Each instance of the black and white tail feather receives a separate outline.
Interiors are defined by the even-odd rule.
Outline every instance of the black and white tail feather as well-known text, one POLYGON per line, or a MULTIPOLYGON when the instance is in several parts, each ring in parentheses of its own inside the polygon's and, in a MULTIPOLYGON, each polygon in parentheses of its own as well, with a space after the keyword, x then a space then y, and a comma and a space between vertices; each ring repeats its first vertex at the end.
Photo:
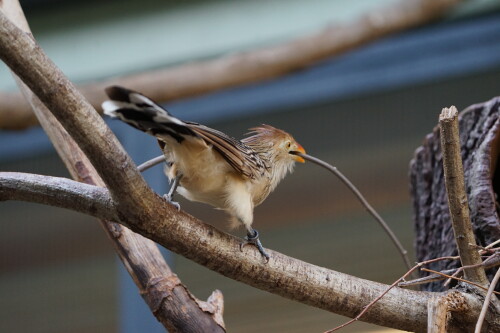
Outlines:
POLYGON ((166 110, 147 97, 137 92, 118 86, 112 86, 105 89, 110 100, 103 102, 102 107, 105 114, 113 118, 117 118, 138 129, 156 137, 160 140, 171 137, 180 145, 185 140, 202 140, 219 152, 226 161, 238 172, 246 178, 254 179, 264 174, 267 166, 253 149, 242 142, 221 132, 205 126, 192 122, 183 121, 173 116, 166 110))

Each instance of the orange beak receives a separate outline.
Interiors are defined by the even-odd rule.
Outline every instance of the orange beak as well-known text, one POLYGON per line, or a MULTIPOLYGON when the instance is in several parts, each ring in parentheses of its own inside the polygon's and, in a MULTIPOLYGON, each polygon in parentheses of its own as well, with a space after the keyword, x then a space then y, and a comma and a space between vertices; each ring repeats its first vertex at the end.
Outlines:
MULTIPOLYGON (((305 159, 300 156, 294 155, 294 159, 296 162, 305 163, 305 159)), ((304 154, 306 153, 304 148, 299 144, 296 150, 294 151, 304 154)))

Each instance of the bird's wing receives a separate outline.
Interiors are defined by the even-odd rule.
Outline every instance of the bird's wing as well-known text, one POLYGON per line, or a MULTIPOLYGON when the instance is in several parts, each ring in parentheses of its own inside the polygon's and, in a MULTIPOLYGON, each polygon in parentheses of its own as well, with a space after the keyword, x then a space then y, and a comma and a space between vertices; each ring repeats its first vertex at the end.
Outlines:
POLYGON ((173 138, 177 144, 183 144, 184 140, 204 146, 209 143, 234 169, 245 177, 255 179, 264 173, 266 167, 264 163, 254 150, 240 141, 221 132, 196 123, 183 121, 174 117, 166 110, 147 97, 137 92, 118 86, 107 87, 106 92, 110 99, 102 104, 104 113, 112 117, 117 118, 140 130, 157 137, 160 142, 160 146, 164 148, 162 141, 166 143, 169 138, 173 138))
POLYGON ((185 122, 196 134, 205 140, 208 144, 212 145, 215 150, 219 152, 224 159, 237 171, 247 178, 254 179, 261 176, 264 172, 266 168, 266 165, 254 150, 240 141, 212 128, 192 122, 185 122))

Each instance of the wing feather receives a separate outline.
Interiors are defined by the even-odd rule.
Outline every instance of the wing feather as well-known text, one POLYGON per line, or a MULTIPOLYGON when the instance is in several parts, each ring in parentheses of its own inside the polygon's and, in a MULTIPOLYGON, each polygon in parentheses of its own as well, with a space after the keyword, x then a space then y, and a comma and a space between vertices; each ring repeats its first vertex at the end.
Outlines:
POLYGON ((214 129, 192 122, 185 122, 193 131, 207 142, 212 145, 215 150, 219 152, 226 161, 237 171, 247 178, 254 179, 262 175, 266 168, 264 161, 260 158, 254 150, 240 141, 214 129))

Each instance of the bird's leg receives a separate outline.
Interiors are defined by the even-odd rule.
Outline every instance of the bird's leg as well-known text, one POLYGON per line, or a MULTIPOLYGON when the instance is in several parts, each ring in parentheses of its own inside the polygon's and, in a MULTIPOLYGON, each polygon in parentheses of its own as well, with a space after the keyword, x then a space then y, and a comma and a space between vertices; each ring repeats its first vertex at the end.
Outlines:
POLYGON ((180 210, 180 204, 177 202, 173 201, 173 195, 174 195, 177 188, 182 177, 182 174, 178 174, 173 180, 169 192, 163 196, 165 199, 166 200, 173 205, 179 210, 180 210))
POLYGON ((260 241, 258 231, 252 228, 248 228, 247 235, 242 243, 240 243, 240 250, 242 251, 243 247, 249 244, 255 245, 263 257, 265 257, 267 263, 268 262, 270 257, 264 249, 260 241))

